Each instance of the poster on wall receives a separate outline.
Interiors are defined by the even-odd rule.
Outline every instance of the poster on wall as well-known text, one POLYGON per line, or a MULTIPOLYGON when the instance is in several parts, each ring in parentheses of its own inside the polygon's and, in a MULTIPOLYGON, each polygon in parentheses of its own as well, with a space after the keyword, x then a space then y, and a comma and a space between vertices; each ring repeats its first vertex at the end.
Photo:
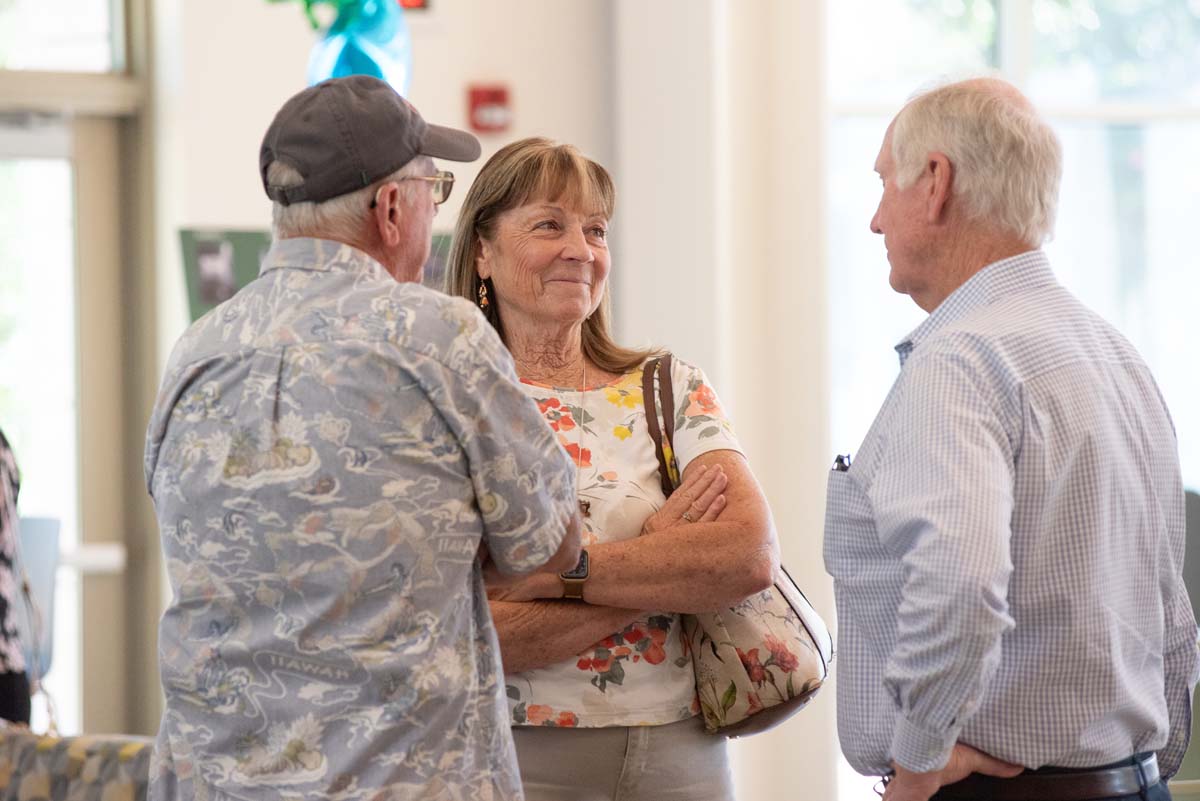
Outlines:
POLYGON ((260 264, 270 245, 270 233, 266 231, 245 231, 182 229, 180 235, 190 314, 193 321, 232 296, 241 288, 257 277, 260 264))
MULTIPOLYGON (((258 276, 261 263, 271 244, 270 232, 264 231, 193 229, 181 229, 180 234, 190 316, 193 322, 227 299, 258 276)), ((429 260, 424 267, 422 284, 442 292, 452 236, 448 233, 433 233, 429 260)))

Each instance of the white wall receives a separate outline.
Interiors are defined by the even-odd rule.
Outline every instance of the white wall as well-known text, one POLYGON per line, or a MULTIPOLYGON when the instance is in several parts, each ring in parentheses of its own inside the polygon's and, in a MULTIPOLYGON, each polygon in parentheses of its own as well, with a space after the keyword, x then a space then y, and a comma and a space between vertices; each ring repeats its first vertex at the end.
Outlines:
MULTIPOLYGON (((303 88, 309 50, 316 39, 303 14, 301 3, 269 3, 265 0, 154 0, 156 42, 153 92, 158 150, 160 363, 187 322, 178 233, 180 227, 267 228, 270 208, 258 178, 258 150, 261 138, 276 110, 288 97, 303 88)), ((410 12, 407 17, 413 42, 414 70, 410 98, 428 121, 467 128, 466 85, 475 81, 507 83, 514 112, 514 126, 503 134, 483 137, 484 157, 473 165, 445 165, 456 173, 458 186, 434 225, 448 231, 466 190, 483 161, 503 144, 526 135, 546 135, 572 143, 603 163, 612 162, 610 12, 606 0, 506 0, 502 2, 436 0, 430 12, 410 12)))
MULTIPOLYGON (((621 0, 616 3, 616 174, 620 197, 614 230, 616 303, 624 339, 662 344, 706 369, 729 411, 753 469, 771 502, 784 560, 815 606, 833 623, 832 589, 821 560, 825 481, 828 471, 824 173, 825 123, 823 20, 820 3, 800 0, 621 0)), ((812 705, 775 731, 732 745, 740 800, 836 798, 834 688, 829 685, 812 705)))

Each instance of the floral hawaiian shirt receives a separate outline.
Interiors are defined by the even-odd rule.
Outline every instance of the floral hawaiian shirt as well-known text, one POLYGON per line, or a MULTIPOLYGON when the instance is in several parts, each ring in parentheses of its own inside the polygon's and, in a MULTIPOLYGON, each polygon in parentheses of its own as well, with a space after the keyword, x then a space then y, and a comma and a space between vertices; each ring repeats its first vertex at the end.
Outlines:
POLYGON ((174 595, 160 626, 160 668, 166 702, 151 772, 151 798, 274 801, 285 799, 485 801, 522 798, 504 704, 499 653, 477 558, 482 543, 501 571, 520 574, 538 568, 556 552, 575 506, 575 470, 517 381, 510 357, 489 325, 470 304, 413 284, 397 284, 376 261, 347 245, 315 239, 287 239, 272 247, 257 280, 189 328, 174 350, 150 423, 145 464, 174 595))
MULTIPOLYGON (((575 727, 658 725, 686 719, 699 712, 691 659, 683 652, 679 614, 655 610, 589 648, 579 656, 551 666, 505 676, 512 724, 575 727)), ((526 393, 534 400, 579 471, 579 496, 590 504, 583 537, 585 545, 624 540, 638 536, 645 520, 665 503, 654 446, 647 427, 640 366, 607 385, 583 391, 553 388, 524 381, 526 393)), ((673 445, 680 470, 706 451, 741 449, 704 372, 677 359, 673 359, 672 387, 676 404, 673 445)))

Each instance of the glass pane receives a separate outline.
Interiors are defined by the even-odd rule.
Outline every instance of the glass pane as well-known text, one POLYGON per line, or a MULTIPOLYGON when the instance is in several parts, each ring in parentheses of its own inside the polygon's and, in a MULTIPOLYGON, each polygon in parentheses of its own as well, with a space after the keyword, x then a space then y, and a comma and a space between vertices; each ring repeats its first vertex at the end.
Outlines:
POLYGON ((1101 101, 1161 102, 1166 101, 1200 103, 1200 0, 1033 0, 1034 39, 1033 44, 1034 66, 1030 90, 1035 99, 1060 101, 1074 104, 1101 101))
POLYGON ((1200 184, 1200 153, 1194 145, 1200 138, 1200 121, 1138 125, 1072 124, 1056 125, 1064 147, 1064 176, 1056 239, 1047 248, 1060 280, 1102 316, 1114 323, 1137 347, 1150 366, 1173 415, 1177 431, 1185 485, 1200 490, 1200 372, 1196 349, 1200 334, 1200 272, 1195 267, 1195 249, 1187 233, 1195 229, 1196 186, 1200 184))
MULTIPOLYGON (((72 170, 66 159, 0 158, 0 424, 11 442, 23 476, 18 509, 22 516, 44 516, 61 519, 61 544, 68 550, 78 543, 76 334, 72 170)), ((57 703, 60 728, 65 732, 78 732, 80 723, 79 626, 78 593, 71 574, 60 569, 56 585, 53 664, 44 682, 57 703)), ((45 725, 35 717, 34 726, 45 725)))
POLYGON ((912 0, 881 2, 874 0, 841 0, 828 3, 829 80, 830 98, 834 104, 863 103, 884 103, 897 106, 922 86, 939 77, 984 71, 997 63, 996 4, 993 0, 912 0))
POLYGON ((0 69, 88 72, 107 72, 122 68, 122 58, 114 53, 115 34, 119 19, 113 12, 114 0, 0 0, 0 69))
POLYGON ((888 283, 889 266, 882 238, 868 229, 881 195, 880 179, 872 168, 890 118, 843 118, 835 121, 831 134, 830 225, 830 343, 832 402, 831 421, 831 444, 836 452, 854 452, 862 440, 900 368, 893 346, 921 322, 925 314, 906 296, 895 293, 888 283))

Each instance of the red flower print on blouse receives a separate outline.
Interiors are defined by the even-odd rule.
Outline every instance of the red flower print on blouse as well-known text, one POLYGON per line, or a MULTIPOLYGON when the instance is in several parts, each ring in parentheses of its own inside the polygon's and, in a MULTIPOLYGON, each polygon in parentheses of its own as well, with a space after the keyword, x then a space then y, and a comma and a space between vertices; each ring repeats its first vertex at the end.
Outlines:
POLYGON ((529 724, 534 725, 542 725, 551 720, 553 713, 553 709, 549 706, 545 705, 531 704, 526 708, 526 717, 529 724))
POLYGON ((786 644, 773 635, 766 635, 764 642, 771 653, 771 659, 776 666, 786 673, 791 673, 799 668, 799 659, 787 648, 786 644))
POLYGON ((558 398, 551 397, 546 399, 535 400, 542 414, 554 431, 570 431, 578 427, 569 407, 563 405, 558 398))
POLYGON ((648 630, 649 640, 649 644, 645 646, 641 653, 642 657, 650 664, 655 665, 662 663, 666 658, 666 652, 664 648, 669 632, 667 628, 657 626, 648 630))
POLYGON ((580 658, 577 662, 577 669, 587 671, 594 671, 600 673, 611 671, 614 661, 622 656, 606 648, 598 648, 591 657, 585 656, 580 658))
POLYGON ((584 448, 581 449, 578 443, 565 443, 564 448, 577 466, 584 468, 591 467, 591 453, 590 449, 584 448))
POLYGON ((647 647, 645 651, 641 654, 642 658, 651 665, 657 665, 662 663, 666 658, 666 652, 660 643, 654 642, 647 647))
POLYGON ((525 722, 531 725, 554 727, 578 727, 578 719, 575 713, 568 711, 556 711, 548 705, 530 704, 525 711, 525 722))
POLYGON ((621 631, 613 634, 596 643, 576 660, 577 670, 593 673, 589 682, 603 693, 609 684, 623 685, 625 678, 625 663, 637 663, 644 662, 650 665, 659 665, 666 661, 668 656, 665 646, 673 624, 672 618, 664 615, 653 615, 643 621, 631 624, 621 631))
POLYGON ((747 654, 740 649, 735 649, 739 657, 751 680, 757 685, 761 686, 767 681, 767 672, 765 666, 761 663, 758 653, 759 649, 753 647, 747 654))
POLYGON ((712 417, 721 415, 721 410, 714 392, 705 384, 700 384, 688 396, 690 403, 685 413, 686 417, 707 416, 712 417))

